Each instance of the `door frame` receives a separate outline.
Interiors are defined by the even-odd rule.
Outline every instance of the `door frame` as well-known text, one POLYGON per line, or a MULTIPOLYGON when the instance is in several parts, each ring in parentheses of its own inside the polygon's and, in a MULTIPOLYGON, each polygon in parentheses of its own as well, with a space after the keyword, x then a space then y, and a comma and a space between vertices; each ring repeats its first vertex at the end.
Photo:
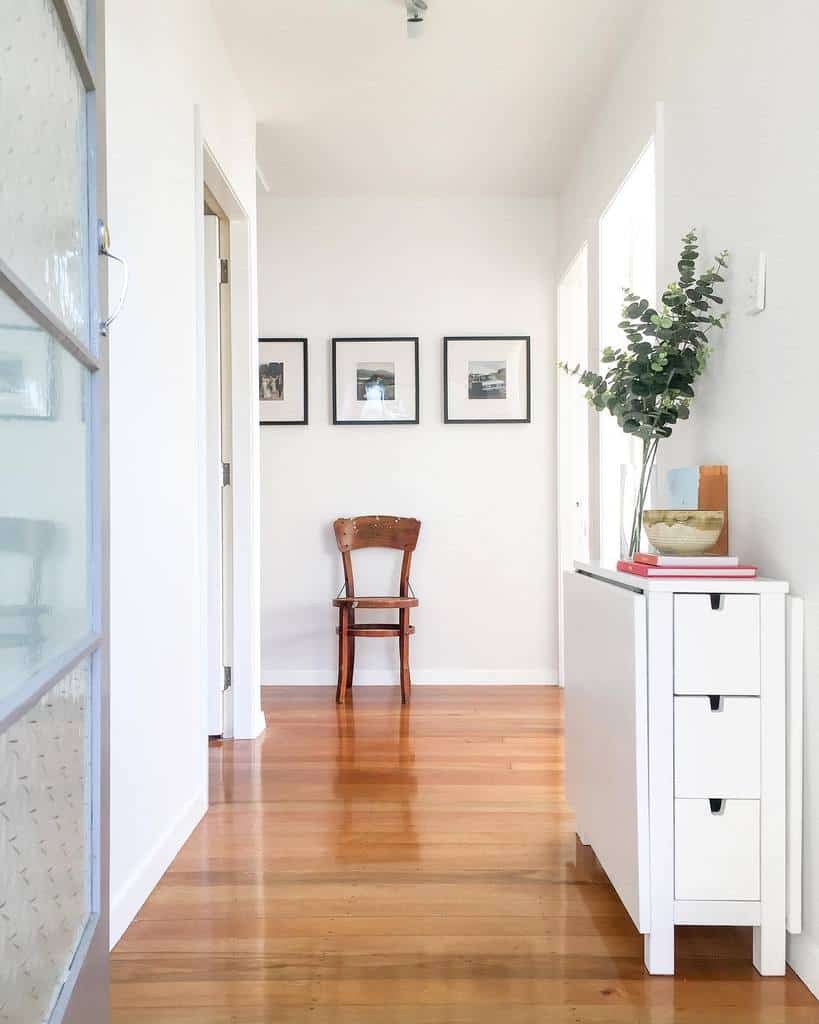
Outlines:
POLYGON ((232 407, 230 325, 230 221, 205 183, 205 246, 203 267, 205 296, 207 423, 207 460, 206 475, 208 528, 208 659, 207 664, 208 736, 230 739, 233 735, 232 710, 232 593, 233 542, 232 519, 232 440, 231 433, 232 407), (208 218, 215 220, 214 238, 208 238, 208 218), (222 275, 222 266, 227 268, 227 275, 222 275))
POLYGON ((225 702, 225 723, 231 725, 230 739, 254 739, 264 731, 265 721, 261 708, 259 577, 259 428, 256 398, 258 386, 258 352, 253 301, 256 268, 250 256, 255 236, 252 221, 206 140, 200 107, 194 109, 196 248, 196 317, 198 342, 197 375, 199 455, 198 476, 201 651, 201 714, 202 758, 207 760, 209 662, 209 631, 221 629, 220 617, 214 618, 214 609, 221 605, 210 596, 220 581, 209 569, 222 552, 214 549, 213 531, 207 529, 211 519, 212 491, 207 487, 209 474, 206 331, 203 265, 205 257, 204 226, 205 187, 229 223, 230 270, 231 480, 230 494, 233 534, 231 631, 233 636, 232 683, 225 702))

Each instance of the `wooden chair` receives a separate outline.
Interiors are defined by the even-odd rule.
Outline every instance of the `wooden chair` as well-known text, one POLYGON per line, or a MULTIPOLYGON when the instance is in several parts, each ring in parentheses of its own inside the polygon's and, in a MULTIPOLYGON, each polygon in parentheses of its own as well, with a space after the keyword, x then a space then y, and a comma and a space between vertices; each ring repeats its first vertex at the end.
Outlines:
POLYGON ((335 520, 334 527, 337 544, 342 557, 344 576, 344 596, 335 598, 333 606, 339 608, 339 668, 336 702, 344 705, 348 686, 352 686, 356 639, 360 637, 397 637, 399 643, 401 695, 403 705, 409 702, 411 686, 409 659, 409 637, 416 631, 410 623, 410 609, 418 606, 419 602, 411 593, 409 578, 412 555, 417 544, 421 523, 417 519, 380 516, 367 516, 335 520), (389 548, 404 551, 400 575, 399 595, 394 597, 356 597, 351 552, 363 548, 389 548), (399 618, 398 623, 356 623, 356 609, 398 609, 399 618))

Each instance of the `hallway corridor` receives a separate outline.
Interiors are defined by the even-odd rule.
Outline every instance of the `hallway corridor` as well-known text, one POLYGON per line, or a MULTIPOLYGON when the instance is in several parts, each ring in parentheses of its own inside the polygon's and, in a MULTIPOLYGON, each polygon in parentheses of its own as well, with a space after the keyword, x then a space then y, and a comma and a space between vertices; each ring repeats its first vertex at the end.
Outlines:
POLYGON ((562 692, 555 687, 417 687, 410 707, 400 708, 397 689, 356 687, 346 708, 334 705, 332 687, 264 688, 268 730, 257 742, 211 743, 211 808, 112 954, 112 1018, 118 1024, 508 1024, 641 1022, 645 1024, 817 1022, 816 1003, 797 977, 761 979, 751 967, 750 929, 678 929, 677 979, 650 978, 643 972, 641 939, 589 851, 581 849, 577 867, 573 821, 562 797, 562 692))

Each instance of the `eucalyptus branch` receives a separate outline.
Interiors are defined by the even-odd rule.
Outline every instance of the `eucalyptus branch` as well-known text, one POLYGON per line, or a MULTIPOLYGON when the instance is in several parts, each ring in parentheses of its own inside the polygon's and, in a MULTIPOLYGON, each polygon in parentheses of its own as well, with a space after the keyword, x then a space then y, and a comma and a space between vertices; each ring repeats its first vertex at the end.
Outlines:
MULTIPOLYGON (((670 436, 678 421, 687 419, 694 396, 694 383, 705 370, 711 350, 709 335, 715 327, 723 328, 727 314, 712 311, 724 302, 714 289, 725 281, 720 272, 728 266, 728 251, 719 252, 712 265, 697 276, 696 269, 699 253, 697 234, 693 230, 683 237, 678 265, 679 279, 668 285, 657 309, 628 289, 624 289, 623 320, 618 324, 628 341, 624 348, 606 347, 601 354, 601 372, 558 364, 566 373, 577 377, 586 390, 586 399, 599 413, 608 410, 625 433, 639 437, 643 443, 644 455, 637 512, 641 512, 659 442, 670 436)), ((640 520, 635 516, 631 545, 639 542, 640 520)))

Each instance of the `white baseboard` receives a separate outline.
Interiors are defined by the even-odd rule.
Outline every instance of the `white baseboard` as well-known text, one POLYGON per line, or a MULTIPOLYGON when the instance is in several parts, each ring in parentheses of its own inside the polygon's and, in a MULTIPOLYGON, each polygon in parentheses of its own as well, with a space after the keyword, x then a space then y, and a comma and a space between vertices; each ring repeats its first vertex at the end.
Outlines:
MULTIPOLYGON (((464 669, 412 670, 412 685, 557 685, 558 673, 556 669, 540 668, 531 670, 509 669, 464 669)), ((291 685, 336 685, 337 679, 335 668, 310 670, 262 670, 262 685, 268 686, 291 685)), ((355 670, 355 685, 399 685, 397 670, 355 670)))
POLYGON ((144 859, 118 893, 111 894, 110 911, 110 949, 115 946, 196 826, 207 811, 207 797, 203 794, 190 801, 176 821, 163 833, 144 859))
POLYGON ((788 936, 787 959, 790 966, 815 996, 819 999, 819 943, 807 935, 798 935, 788 936))

